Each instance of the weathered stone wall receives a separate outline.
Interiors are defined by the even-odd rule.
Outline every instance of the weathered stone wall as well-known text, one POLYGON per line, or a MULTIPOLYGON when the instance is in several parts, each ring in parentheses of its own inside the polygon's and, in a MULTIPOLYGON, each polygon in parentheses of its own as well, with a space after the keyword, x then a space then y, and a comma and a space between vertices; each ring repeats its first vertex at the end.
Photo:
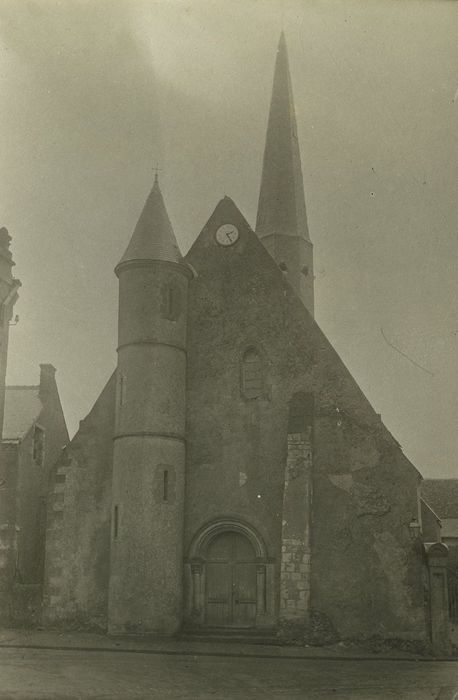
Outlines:
POLYGON ((27 434, 18 445, 18 464, 16 506, 16 524, 18 528, 18 553, 16 579, 18 583, 29 584, 42 583, 43 579, 46 529, 46 517, 49 477, 62 449, 68 442, 68 434, 55 379, 55 369, 50 365, 41 365, 40 385, 39 394, 43 407, 35 423, 44 430, 44 463, 40 465, 33 460, 33 437, 35 425, 34 423, 27 434))
POLYGON ((330 618, 342 637, 368 637, 372 636, 421 638, 426 635, 424 605, 421 583, 421 557, 419 551, 419 538, 413 540, 410 522, 417 514, 416 488, 419 476, 403 456, 398 446, 390 441, 383 426, 370 426, 359 423, 341 407, 338 415, 317 415, 315 420, 313 544, 312 551, 312 606, 330 618))
POLYGON ((116 425, 113 455, 113 505, 118 525, 112 539, 109 602, 109 632, 114 633, 175 633, 181 624, 183 601, 183 528, 185 460, 186 341, 188 268, 183 265, 158 261, 142 261, 141 265, 125 263, 118 268, 120 286, 118 376, 123 378, 126 391, 123 397, 119 383, 116 407, 116 425), (171 288, 176 292, 173 313, 165 302, 171 288))
POLYGON ((311 490, 312 478, 312 453, 311 426, 305 433, 287 433, 287 455, 282 516, 281 574, 280 604, 279 615, 280 620, 303 625, 306 620, 310 605, 311 534, 310 529, 312 498, 311 490))
MULTIPOLYGON (((0 444, 0 550, 0 590, 4 593, 10 591, 16 571, 17 555, 17 534, 16 515, 17 499, 18 445, 14 442, 0 444)), ((0 602, 0 620, 4 623, 8 615, 6 604, 0 602)))
POLYGON ((282 277, 281 273, 228 198, 221 203, 187 257, 198 275, 191 284, 188 340, 187 427, 188 451, 186 481, 185 551, 189 551, 191 540, 204 523, 226 515, 246 521, 262 536, 275 566, 275 597, 279 608, 282 535, 282 508, 287 447, 288 402, 296 391, 314 394, 312 565, 310 605, 316 619, 321 618, 325 627, 334 627, 340 636, 357 638, 374 634, 423 639, 426 634, 420 555, 408 524, 417 516, 417 492, 418 476, 331 346, 282 277), (247 347, 255 346, 264 357, 265 387, 261 397, 247 400, 240 388, 241 359, 247 347), (224 250, 215 243, 214 234, 219 224, 231 222, 240 228, 239 243, 224 250))
POLYGON ((98 628, 106 628, 109 568, 111 490, 112 458, 116 378, 113 374, 88 416, 82 421, 78 432, 58 460, 51 478, 47 528, 44 597, 44 618, 47 623, 98 628))
MULTIPOLYGON (((29 432, 18 445, 18 477, 16 499, 17 506, 16 517, 16 522, 18 529, 18 552, 16 578, 20 583, 37 583, 39 579, 40 564, 42 560, 44 545, 44 534, 43 523, 46 511, 45 501, 42 496, 42 484, 46 484, 46 480, 43 467, 38 467, 34 462, 32 457, 33 445, 33 425, 29 432)), ((55 460, 58 454, 54 454, 55 460)))

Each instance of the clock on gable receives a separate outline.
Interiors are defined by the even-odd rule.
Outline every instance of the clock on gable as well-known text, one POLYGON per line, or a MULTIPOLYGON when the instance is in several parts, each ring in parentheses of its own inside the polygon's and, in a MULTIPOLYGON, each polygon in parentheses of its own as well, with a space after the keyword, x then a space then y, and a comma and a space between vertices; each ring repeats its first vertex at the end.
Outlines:
POLYGON ((216 240, 220 245, 225 246, 230 246, 236 243, 239 237, 239 232, 236 226, 232 224, 224 224, 218 228, 215 235, 216 240))

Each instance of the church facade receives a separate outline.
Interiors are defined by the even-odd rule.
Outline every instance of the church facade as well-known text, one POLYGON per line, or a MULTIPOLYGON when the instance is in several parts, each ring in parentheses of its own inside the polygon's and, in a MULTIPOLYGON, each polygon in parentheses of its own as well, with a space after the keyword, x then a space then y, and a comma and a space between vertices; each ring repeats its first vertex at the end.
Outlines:
POLYGON ((185 258, 179 251, 157 178, 131 239, 115 271, 119 281, 118 364, 98 399, 55 465, 51 483, 47 525, 43 612, 48 623, 105 629, 114 634, 173 634, 180 630, 253 630, 312 640, 357 639, 375 636, 423 641, 429 638, 421 534, 411 523, 419 523, 419 474, 380 419, 314 320, 313 250, 309 235, 286 45, 282 36, 277 54, 256 227, 254 232, 231 199, 223 197, 185 258))

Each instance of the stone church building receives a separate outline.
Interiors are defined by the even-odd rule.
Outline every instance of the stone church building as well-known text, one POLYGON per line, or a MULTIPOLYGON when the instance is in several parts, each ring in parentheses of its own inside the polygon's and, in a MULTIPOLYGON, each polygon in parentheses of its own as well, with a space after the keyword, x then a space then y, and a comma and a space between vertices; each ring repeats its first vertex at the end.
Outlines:
POLYGON ((102 392, 54 467, 50 488, 44 584, 44 612, 47 623, 101 628, 113 633, 174 633, 181 629, 198 630, 232 629, 306 636, 310 626, 340 638, 360 639, 373 636, 424 641, 428 636, 418 488, 422 477, 382 422, 314 319, 313 249, 309 234, 286 44, 282 36, 277 54, 256 224, 254 232, 229 196, 220 200, 186 257, 180 253, 157 178, 115 273, 119 280, 118 364, 102 392))

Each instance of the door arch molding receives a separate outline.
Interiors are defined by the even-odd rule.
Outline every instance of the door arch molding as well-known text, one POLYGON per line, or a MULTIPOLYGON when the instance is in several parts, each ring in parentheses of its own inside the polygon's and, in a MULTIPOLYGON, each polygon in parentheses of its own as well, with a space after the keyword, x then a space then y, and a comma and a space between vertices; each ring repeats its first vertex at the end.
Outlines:
POLYGON ((258 559, 267 560, 267 550, 264 541, 256 530, 248 524, 239 520, 227 518, 212 521, 201 528, 195 535, 191 544, 189 555, 190 559, 205 557, 207 547, 215 537, 224 532, 235 532, 243 534, 251 543, 258 559))
POLYGON ((192 627, 201 627, 206 625, 206 589, 207 567, 207 553, 209 546, 215 538, 224 533, 237 533, 245 537, 250 543, 254 551, 256 570, 257 600, 256 627, 271 627, 275 626, 274 569, 273 559, 269 558, 265 542, 255 528, 245 521, 230 517, 224 517, 210 521, 202 526, 193 537, 189 550, 189 554, 185 561, 185 599, 184 612, 185 624, 192 627))

